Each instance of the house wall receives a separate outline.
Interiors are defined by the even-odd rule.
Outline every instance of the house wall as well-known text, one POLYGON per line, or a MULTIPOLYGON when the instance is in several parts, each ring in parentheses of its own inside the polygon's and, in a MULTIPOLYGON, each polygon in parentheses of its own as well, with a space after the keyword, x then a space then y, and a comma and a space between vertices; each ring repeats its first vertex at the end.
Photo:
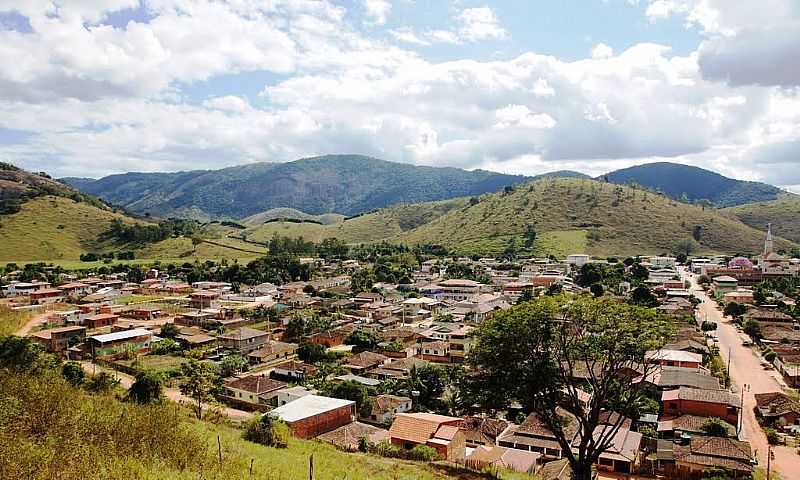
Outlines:
POLYGON ((738 411, 729 412, 729 406, 715 403, 686 400, 672 400, 663 402, 663 410, 665 414, 672 415, 689 414, 706 417, 718 417, 734 425, 738 425, 738 411))
POLYGON ((330 431, 353 422, 355 417, 355 405, 348 405, 321 414, 305 418, 288 424, 294 436, 303 439, 309 439, 330 431))

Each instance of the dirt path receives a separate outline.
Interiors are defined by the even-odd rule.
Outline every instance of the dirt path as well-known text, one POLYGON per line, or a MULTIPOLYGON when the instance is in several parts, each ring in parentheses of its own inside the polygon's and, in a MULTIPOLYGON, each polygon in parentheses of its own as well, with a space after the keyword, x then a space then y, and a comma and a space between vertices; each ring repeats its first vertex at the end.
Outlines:
MULTIPOLYGON (((699 306, 697 315, 699 319, 717 323, 717 335, 719 339, 720 354, 725 362, 730 358, 730 374, 735 391, 741 396, 743 386, 746 386, 743 397, 742 425, 740 439, 750 442, 752 448, 757 456, 761 467, 766 468, 768 447, 766 436, 758 423, 755 413, 755 394, 782 391, 785 386, 784 381, 774 369, 765 370, 761 365, 761 358, 750 348, 741 344, 748 337, 738 332, 734 326, 722 313, 719 308, 696 283, 694 276, 688 276, 693 285, 692 289, 697 297, 703 301, 699 306)), ((800 478, 800 457, 789 447, 773 447, 774 456, 771 469, 780 472, 784 480, 800 478)))
MULTIPOLYGON (((97 365, 89 361, 84 361, 80 363, 87 373, 92 374, 103 371, 113 375, 120 380, 120 384, 126 389, 129 389, 134 382, 134 377, 103 366, 97 365)), ((236 423, 241 423, 251 418, 253 414, 249 412, 219 405, 203 403, 203 407, 204 411, 211 409, 219 411, 230 419, 236 423)), ((174 402, 191 407, 196 405, 194 400, 182 394, 179 389, 164 387, 163 392, 165 397, 174 402)))
POLYGON ((15 332, 15 335, 22 337, 27 336, 34 327, 40 324, 46 323, 46 319, 50 312, 41 312, 43 313, 36 314, 21 327, 15 332))

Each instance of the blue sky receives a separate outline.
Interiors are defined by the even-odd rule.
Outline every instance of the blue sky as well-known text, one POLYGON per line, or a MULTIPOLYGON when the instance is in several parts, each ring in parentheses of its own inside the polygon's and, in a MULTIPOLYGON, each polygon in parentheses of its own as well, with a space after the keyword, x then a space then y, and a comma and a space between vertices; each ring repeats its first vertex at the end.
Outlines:
POLYGON ((734 177, 772 182, 795 190, 800 183, 800 67, 795 47, 800 34, 800 2, 789 0, 593 0, 556 1, 390 0, 84 0, 0 0, 0 83, 0 159, 59 176, 100 176, 117 172, 216 168, 256 161, 282 162, 325 153, 360 153, 399 162, 487 169, 531 175, 559 169, 574 169, 593 174, 645 162, 674 161, 709 168, 734 177))

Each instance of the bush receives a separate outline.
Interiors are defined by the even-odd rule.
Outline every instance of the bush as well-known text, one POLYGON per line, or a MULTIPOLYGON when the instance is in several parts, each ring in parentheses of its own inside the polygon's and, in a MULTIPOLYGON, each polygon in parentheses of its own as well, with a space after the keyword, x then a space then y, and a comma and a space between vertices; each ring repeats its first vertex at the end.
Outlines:
POLYGON ((764 358, 767 362, 771 363, 775 360, 777 356, 776 352, 770 350, 764 354, 764 358))
POLYGON ((62 374, 65 379, 71 384, 76 386, 80 385, 84 382, 85 374, 83 369, 79 362, 71 361, 66 363, 62 367, 62 374))
POLYGON ((772 445, 777 445, 781 443, 781 439, 777 432, 774 429, 770 428, 765 428, 764 431, 767 438, 769 444, 772 445))
POLYGON ((268 414, 264 414, 259 417, 257 416, 251 419, 246 426, 243 438, 249 441, 276 448, 287 448, 290 434, 288 425, 279 419, 268 414))
POLYGON ((708 321, 704 321, 701 326, 701 330, 704 332, 712 331, 717 329, 717 324, 714 322, 708 321))
POLYGON ((728 437, 728 428, 724 421, 718 418, 710 418, 701 425, 701 430, 707 434, 711 436, 722 437, 728 437))
POLYGON ((424 445, 417 445, 408 452, 408 458, 412 460, 430 462, 438 457, 438 452, 431 447, 424 445))

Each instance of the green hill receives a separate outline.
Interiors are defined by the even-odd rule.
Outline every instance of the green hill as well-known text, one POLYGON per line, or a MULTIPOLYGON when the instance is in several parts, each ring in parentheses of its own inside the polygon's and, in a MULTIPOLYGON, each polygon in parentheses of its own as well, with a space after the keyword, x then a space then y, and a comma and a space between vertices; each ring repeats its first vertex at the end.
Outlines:
POLYGON ((674 199, 685 198, 692 202, 706 200, 719 207, 725 207, 775 199, 783 192, 779 188, 763 183, 732 179, 711 171, 691 166, 665 162, 659 162, 636 166, 611 172, 601 177, 613 183, 624 184, 634 183, 649 189, 663 193, 674 199))
POLYGON ((109 176, 98 180, 67 178, 62 180, 86 192, 135 212, 164 216, 190 215, 194 218, 243 218, 275 208, 289 207, 314 215, 329 213, 352 215, 400 203, 433 201, 494 191, 523 181, 525 177, 478 170, 470 171, 454 168, 441 168, 389 162, 359 155, 329 155, 284 163, 257 163, 210 171, 195 171, 171 173, 129 173, 109 176))
POLYGON ((229 237, 239 229, 213 224, 201 227, 196 235, 204 241, 198 245, 193 245, 191 238, 178 235, 155 242, 132 243, 123 241, 109 234, 113 220, 119 220, 125 225, 155 226, 158 220, 132 217, 116 210, 95 198, 79 192, 42 174, 27 172, 7 164, 0 164, 0 250, 0 261, 11 262, 38 261, 76 261, 85 253, 109 253, 133 250, 136 258, 167 259, 200 258, 250 258, 265 254, 266 249, 229 237))
POLYGON ((324 225, 338 223, 342 221, 346 218, 344 215, 332 213, 317 215, 308 214, 296 209, 283 207, 285 208, 275 208, 262 212, 258 213, 242 219, 241 223, 248 226, 258 226, 268 222, 283 219, 288 219, 301 220, 313 222, 317 222, 324 225))
MULTIPOLYGON (((476 197, 391 207, 355 217, 333 225, 285 222, 272 222, 246 230, 247 239, 264 242, 274 235, 301 236, 308 240, 319 241, 324 238, 335 237, 349 243, 373 242, 383 240, 413 244, 439 244, 461 254, 500 254, 512 242, 518 250, 524 247, 527 233, 531 228, 537 233, 533 252, 540 255, 553 254, 561 256, 578 252, 605 255, 655 254, 674 251, 678 243, 697 237, 696 253, 758 253, 763 246, 764 233, 714 209, 685 204, 645 190, 585 179, 547 178, 522 184, 511 190, 476 197)), ((797 245, 779 238, 778 248, 790 248, 797 245)))
POLYGON ((800 196, 789 194, 785 194, 776 200, 747 204, 722 210, 727 214, 731 215, 751 227, 761 230, 766 230, 766 226, 771 223, 774 233, 795 242, 800 242, 800 196))
MULTIPOLYGON (((680 203, 660 195, 633 188, 590 180, 552 179, 519 185, 513 192, 484 195, 479 203, 455 210, 400 236, 401 240, 411 243, 439 243, 461 252, 502 252, 510 240, 523 246, 527 229, 532 226, 538 234, 536 251, 540 254, 553 253, 562 254, 579 252, 558 248, 560 242, 548 237, 556 234, 578 246, 585 237, 586 252, 598 255, 654 254, 672 251, 679 242, 692 238, 696 232, 699 239, 698 251, 708 252, 753 253, 760 251, 764 237, 763 233, 722 215, 718 211, 680 203), (554 252, 545 247, 549 241, 560 251, 554 252)), ((789 247, 791 243, 782 239, 778 246, 789 247)))
POLYGON ((297 237, 301 236, 305 239, 318 242, 326 238, 338 238, 349 243, 364 243, 392 239, 405 232, 431 221, 452 210, 465 206, 469 202, 465 197, 448 200, 415 204, 401 204, 345 219, 335 223, 323 225, 314 223, 276 222, 267 223, 247 229, 244 234, 248 240, 265 243, 275 235, 297 237))

